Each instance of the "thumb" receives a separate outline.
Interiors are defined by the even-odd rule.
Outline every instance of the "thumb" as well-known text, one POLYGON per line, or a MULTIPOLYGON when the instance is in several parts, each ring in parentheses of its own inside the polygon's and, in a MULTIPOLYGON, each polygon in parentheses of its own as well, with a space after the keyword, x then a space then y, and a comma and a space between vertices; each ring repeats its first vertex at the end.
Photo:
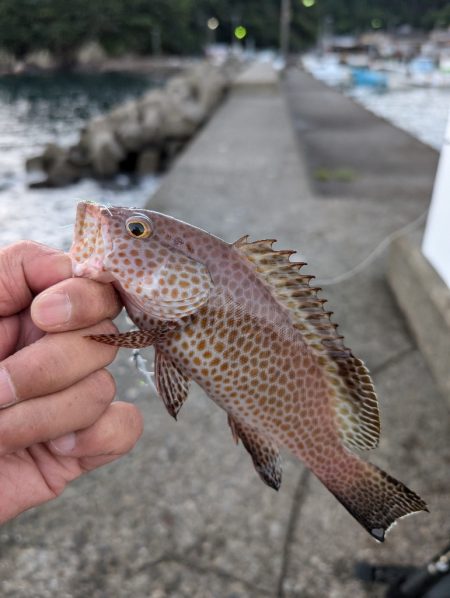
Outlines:
POLYGON ((0 250, 0 317, 12 315, 22 310, 30 304, 34 295, 60 281, 72 276, 71 260, 67 254, 38 243, 27 241, 22 241, 6 247, 0 250))

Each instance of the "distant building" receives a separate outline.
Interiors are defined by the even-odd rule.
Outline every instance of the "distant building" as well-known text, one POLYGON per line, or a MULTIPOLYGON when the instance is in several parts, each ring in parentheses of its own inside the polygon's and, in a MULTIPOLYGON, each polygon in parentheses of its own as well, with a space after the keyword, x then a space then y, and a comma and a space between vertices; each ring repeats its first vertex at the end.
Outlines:
POLYGON ((359 43, 368 48, 372 57, 387 58, 395 58, 407 61, 420 54, 422 45, 427 41, 427 35, 423 32, 413 30, 408 26, 404 26, 393 32, 379 31, 371 31, 363 33, 359 38, 359 43))

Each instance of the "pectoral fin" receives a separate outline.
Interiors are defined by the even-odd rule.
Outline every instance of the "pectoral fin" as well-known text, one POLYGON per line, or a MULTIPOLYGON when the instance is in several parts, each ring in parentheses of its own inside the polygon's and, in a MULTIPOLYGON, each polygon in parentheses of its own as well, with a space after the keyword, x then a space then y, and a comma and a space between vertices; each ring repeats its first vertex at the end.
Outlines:
POLYGON ((89 335, 86 337, 99 342, 125 348, 130 348, 134 349, 143 348, 154 344, 159 337, 158 331, 140 330, 122 333, 112 334, 89 335))
POLYGON ((277 445, 269 438, 258 430, 238 421, 230 416, 228 416, 228 420, 233 436, 236 441, 240 438, 245 447, 250 454, 252 458, 255 469, 265 483, 276 490, 280 489, 282 478, 282 472, 281 459, 277 445))
POLYGON ((161 397, 170 415, 176 419, 177 415, 188 395, 190 379, 186 375, 171 358, 158 348, 155 353, 155 382, 158 393, 161 397))

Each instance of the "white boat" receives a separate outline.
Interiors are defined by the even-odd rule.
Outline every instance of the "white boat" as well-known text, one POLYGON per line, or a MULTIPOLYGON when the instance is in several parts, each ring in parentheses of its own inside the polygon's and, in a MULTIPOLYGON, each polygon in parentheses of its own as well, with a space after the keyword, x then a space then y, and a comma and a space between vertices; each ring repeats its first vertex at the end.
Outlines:
POLYGON ((302 57, 302 63, 305 69, 318 79, 333 87, 349 87, 352 83, 352 78, 351 69, 347 66, 340 63, 339 55, 333 54, 327 54, 319 57, 318 55, 308 54, 302 57))

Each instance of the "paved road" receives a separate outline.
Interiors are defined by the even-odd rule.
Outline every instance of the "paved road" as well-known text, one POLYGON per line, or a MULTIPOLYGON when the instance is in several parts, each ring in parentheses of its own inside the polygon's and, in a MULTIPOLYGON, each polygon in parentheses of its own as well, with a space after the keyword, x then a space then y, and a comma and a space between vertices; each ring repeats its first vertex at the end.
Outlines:
MULTIPOLYGON (((372 368, 382 404, 383 439, 372 460, 406 482, 430 502, 431 514, 408 518, 395 528, 384 545, 377 545, 301 465, 285 455, 283 488, 277 493, 261 484, 244 449, 233 445, 224 413, 195 388, 175 424, 147 387, 141 386, 124 350, 113 368, 119 379, 119 395, 137 402, 145 414, 145 434, 133 453, 121 461, 75 483, 57 502, 27 513, 0 531, 0 596, 7 598, 123 598, 169 598, 306 597, 361 598, 382 596, 378 591, 365 588, 351 576, 353 563, 358 557, 384 562, 421 562, 445 543, 450 510, 448 499, 449 435, 448 413, 385 283, 383 258, 350 281, 324 289, 349 344, 372 368)), ((420 182, 420 191, 412 184, 407 198, 394 195, 388 205, 385 194, 378 198, 370 176, 370 195, 359 180, 359 191, 336 196, 311 186, 313 170, 324 154, 316 139, 329 139, 320 146, 349 162, 356 146, 338 135, 327 136, 327 130, 338 126, 344 111, 350 124, 353 117, 374 131, 376 118, 298 71, 292 71, 285 84, 285 96, 267 90, 234 93, 181 157, 150 205, 212 231, 230 242, 248 232, 253 238, 277 236, 280 247, 300 248, 313 273, 324 279, 351 269, 388 233, 417 216, 424 209, 432 184, 432 165, 435 155, 403 133, 382 124, 405 150, 405 161, 415 154, 414 175, 420 182), (314 160, 306 159, 315 143, 314 160), (333 118, 332 106, 342 106, 333 118)), ((381 135, 382 159, 401 162, 397 146, 386 146, 381 135)), ((399 165, 399 188, 405 183, 406 163, 399 165)), ((368 140, 359 132, 361 149, 368 140)), ((395 167, 389 177, 395 188, 395 167)))

